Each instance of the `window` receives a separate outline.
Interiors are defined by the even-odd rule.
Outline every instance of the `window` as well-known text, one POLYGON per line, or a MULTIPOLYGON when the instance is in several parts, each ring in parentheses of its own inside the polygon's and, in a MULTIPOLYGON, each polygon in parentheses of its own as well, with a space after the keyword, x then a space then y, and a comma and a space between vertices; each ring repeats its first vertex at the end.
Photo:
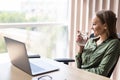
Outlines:
MULTIPOLYGON (((12 29, 13 28, 17 28, 17 30, 25 31, 27 33, 22 35, 27 35, 28 39, 26 43, 27 47, 27 50, 33 53, 37 53, 41 55, 41 56, 45 56, 50 58, 61 57, 67 57, 68 55, 68 22, 69 4, 69 0, 9 0, 0 0, 0 24, 1 32, 3 28, 7 29, 8 28, 12 29), (34 34, 35 35, 37 36, 32 36, 32 38, 28 37, 34 34)), ((1 53, 5 53, 7 52, 4 41, 3 37, 1 35, 0 44, 0 51, 1 53)), ((16 36, 19 32, 16 35, 16 30, 15 32, 16 36)), ((21 33, 19 34, 21 35, 21 33)))

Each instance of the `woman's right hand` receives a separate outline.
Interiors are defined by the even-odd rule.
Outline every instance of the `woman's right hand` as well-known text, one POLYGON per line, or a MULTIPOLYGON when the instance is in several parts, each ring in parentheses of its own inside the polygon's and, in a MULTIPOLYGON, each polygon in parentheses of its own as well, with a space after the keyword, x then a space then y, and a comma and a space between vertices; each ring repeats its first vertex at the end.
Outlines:
POLYGON ((81 42, 82 44, 83 38, 81 35, 80 31, 78 31, 78 36, 77 34, 76 42, 79 47, 79 49, 78 53, 82 53, 84 46, 85 45, 80 45, 81 42))
POLYGON ((78 33, 77 37, 76 42, 78 45, 79 46, 85 46, 86 43, 88 38, 87 34, 83 34, 79 32, 81 31, 78 31, 78 33))
POLYGON ((81 35, 80 31, 76 32, 78 33, 76 41, 77 43, 81 43, 83 39, 83 37, 81 35))

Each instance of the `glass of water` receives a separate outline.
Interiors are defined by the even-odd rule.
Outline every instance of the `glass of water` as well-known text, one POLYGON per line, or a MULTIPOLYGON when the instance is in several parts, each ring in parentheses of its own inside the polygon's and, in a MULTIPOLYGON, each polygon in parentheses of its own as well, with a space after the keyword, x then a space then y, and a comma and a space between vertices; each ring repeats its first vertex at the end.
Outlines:
POLYGON ((39 76, 38 80, 52 80, 52 77, 48 75, 44 75, 40 77, 39 76))
POLYGON ((79 46, 85 46, 86 43, 88 39, 88 33, 83 33, 79 31, 78 30, 77 40, 76 41, 79 46))

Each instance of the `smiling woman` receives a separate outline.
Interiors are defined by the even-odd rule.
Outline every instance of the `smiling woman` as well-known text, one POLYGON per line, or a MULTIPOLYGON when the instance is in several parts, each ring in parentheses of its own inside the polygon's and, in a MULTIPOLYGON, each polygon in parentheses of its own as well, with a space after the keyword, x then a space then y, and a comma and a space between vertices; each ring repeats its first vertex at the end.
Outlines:
MULTIPOLYGON (((110 77, 112 73, 111 72, 113 71, 114 67, 116 64, 119 58, 120 48, 120 43, 119 39, 117 35, 116 28, 116 22, 117 20, 116 15, 113 11, 109 10, 101 10, 97 12, 96 11, 96 16, 93 18, 92 27, 93 32, 95 37, 94 38, 90 38, 86 43, 84 47, 80 45, 79 48, 78 54, 76 55, 77 67, 84 70, 101 75, 108 77, 110 77)), ((79 38, 79 37, 80 36, 76 37, 79 38)), ((80 43, 80 40, 79 41, 80 43)))

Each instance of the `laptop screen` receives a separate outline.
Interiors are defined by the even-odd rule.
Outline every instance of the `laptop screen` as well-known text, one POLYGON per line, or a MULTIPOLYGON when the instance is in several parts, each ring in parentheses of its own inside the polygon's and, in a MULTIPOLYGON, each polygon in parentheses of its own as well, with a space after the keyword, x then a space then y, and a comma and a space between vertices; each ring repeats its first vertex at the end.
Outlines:
POLYGON ((20 42, 10 38, 4 37, 6 45, 10 58, 11 62, 12 62, 12 64, 26 72, 30 74, 31 72, 30 66, 27 53, 25 43, 20 42))

